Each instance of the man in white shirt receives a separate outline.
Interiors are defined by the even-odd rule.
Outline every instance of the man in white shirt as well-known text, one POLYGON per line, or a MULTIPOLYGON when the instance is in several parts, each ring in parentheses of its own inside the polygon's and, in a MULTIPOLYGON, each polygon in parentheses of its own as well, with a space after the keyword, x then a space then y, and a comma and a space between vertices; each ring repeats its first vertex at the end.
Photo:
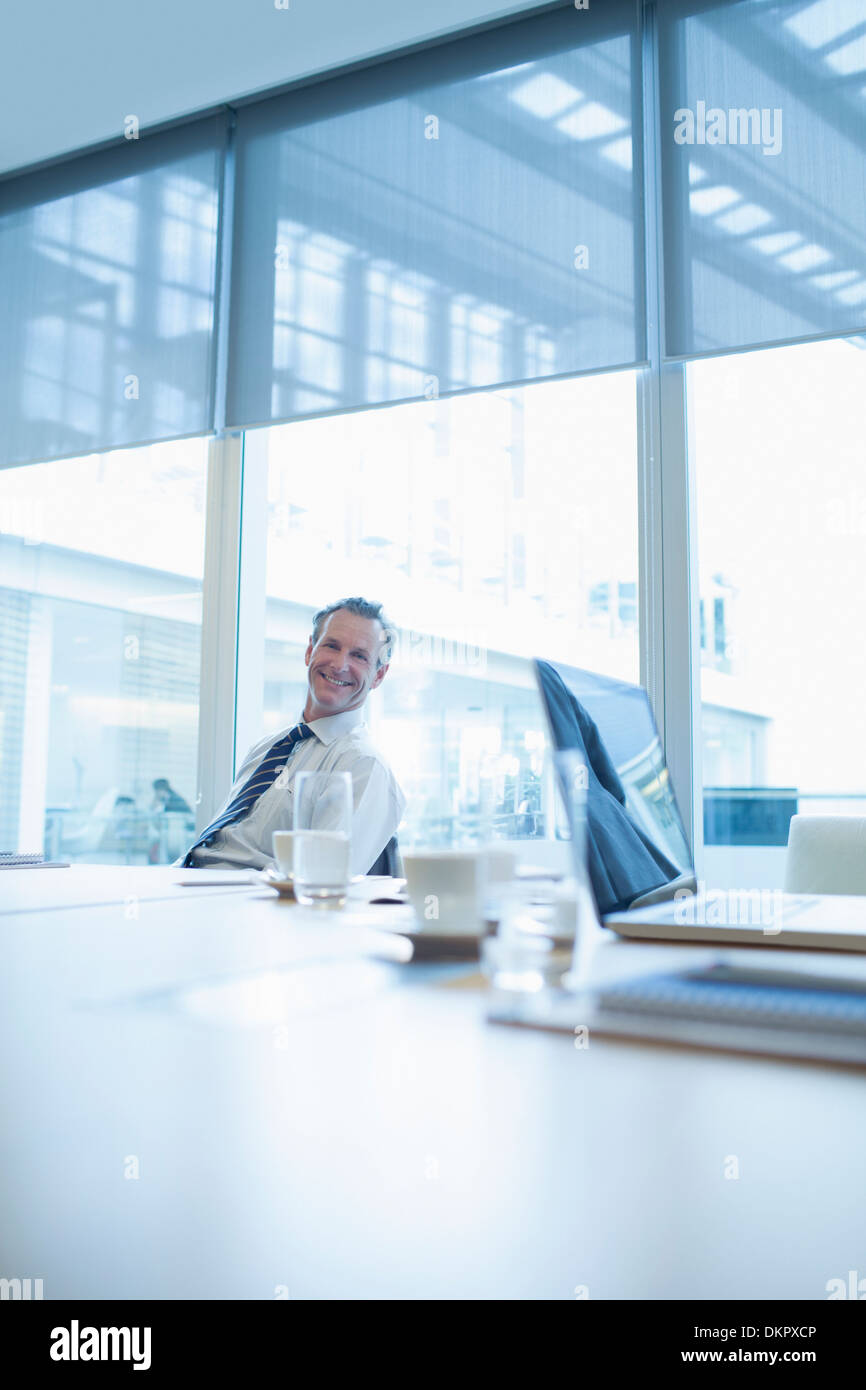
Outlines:
POLYGON ((317 612, 306 653, 308 692, 300 722, 260 741, 248 753, 222 808, 179 863, 186 867, 266 867, 272 860, 272 832, 292 829, 294 780, 300 771, 349 771, 352 777, 354 809, 352 828, 351 872, 367 874, 396 832, 406 801, 387 764, 369 738, 362 711, 369 692, 380 685, 389 668, 392 635, 380 605, 349 597, 317 612))

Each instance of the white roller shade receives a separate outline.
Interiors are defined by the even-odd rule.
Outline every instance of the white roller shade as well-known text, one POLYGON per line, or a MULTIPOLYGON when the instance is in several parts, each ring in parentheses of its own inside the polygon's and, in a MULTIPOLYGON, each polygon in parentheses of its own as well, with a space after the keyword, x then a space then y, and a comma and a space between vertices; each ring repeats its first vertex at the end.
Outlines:
POLYGON ((243 426, 472 388, 634 363, 645 356, 640 198, 638 5, 609 0, 585 10, 570 7, 340 77, 241 109, 237 129, 237 175, 228 402, 229 424, 243 426))
POLYGON ((212 429, 213 367, 212 355, 219 190, 225 119, 209 117, 166 134, 124 140, 122 145, 0 183, 0 300, 4 307, 0 343, 0 465, 43 460, 198 433, 212 429))
POLYGON ((784 0, 705 4, 668 0, 659 7, 661 47, 662 137, 667 353, 682 356, 855 331, 866 327, 866 0, 784 0))

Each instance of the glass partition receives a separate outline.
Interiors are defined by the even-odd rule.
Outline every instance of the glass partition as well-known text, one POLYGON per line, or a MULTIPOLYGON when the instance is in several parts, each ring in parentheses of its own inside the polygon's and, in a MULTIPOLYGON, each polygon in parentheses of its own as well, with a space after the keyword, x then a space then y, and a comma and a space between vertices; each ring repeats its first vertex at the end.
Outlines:
POLYGON ((260 727, 248 730, 244 744, 295 721, 304 701, 304 653, 315 609, 341 596, 358 593, 382 602, 399 630, 391 671, 368 705, 372 728, 408 797, 403 839, 451 843, 465 833, 479 767, 485 759, 504 759, 499 813, 522 838, 542 835, 540 812, 543 722, 527 657, 546 655, 635 681, 638 677, 636 407, 635 375, 621 372, 308 421, 247 433, 244 468, 249 490, 267 489, 267 526, 264 692, 260 727))
POLYGON ((0 476, 0 848, 90 862, 169 863, 188 839, 195 806, 204 518, 207 442, 195 440, 8 470, 0 476))
POLYGON ((746 886, 781 886, 790 817, 797 812, 866 814, 866 773, 861 755, 866 658, 860 636, 866 620, 863 557, 866 534, 866 485, 860 424, 866 379, 866 356, 862 340, 841 340, 702 361, 689 368, 689 390, 694 422, 700 588, 705 867, 708 881, 750 883, 746 886))

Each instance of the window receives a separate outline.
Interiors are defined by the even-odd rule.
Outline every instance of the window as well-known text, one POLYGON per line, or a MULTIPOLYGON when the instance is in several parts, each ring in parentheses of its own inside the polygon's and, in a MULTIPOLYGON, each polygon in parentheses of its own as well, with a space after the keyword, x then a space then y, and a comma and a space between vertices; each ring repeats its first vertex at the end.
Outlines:
POLYGON ((3 849, 44 850, 49 856, 93 862, 170 862, 189 838, 196 795, 196 781, 206 441, 193 440, 9 470, 0 475, 0 840, 3 849), (169 794, 152 786, 159 778, 168 782, 169 794))
POLYGON ((228 402, 228 421, 245 426, 629 364, 645 358, 640 189, 642 158, 639 113, 639 8, 630 0, 607 0, 590 11, 558 8, 240 108, 237 119, 237 178, 228 402))
POLYGON ((621 372, 318 419, 246 434, 245 473, 249 490, 267 489, 267 548, 265 652, 260 724, 247 729, 239 747, 296 720, 305 696, 303 656, 315 608, 340 596, 357 593, 381 601, 400 630, 392 670, 370 702, 370 720, 410 801, 401 843, 417 838, 447 843, 462 835, 480 769, 487 759, 498 760, 512 833, 530 837, 547 833, 539 817, 545 740, 527 657, 543 656, 630 679, 638 678, 635 376, 621 372))
POLYGON ((704 829, 707 880, 722 883, 749 877, 754 886, 781 886, 789 820, 794 812, 866 814, 866 771, 863 760, 863 691, 866 686, 866 656, 860 637, 866 621, 863 557, 866 534, 866 470, 863 463, 861 418, 866 376, 866 344, 858 338, 796 346, 693 363, 689 370, 689 392, 693 405, 702 623, 702 670, 704 829))
POLYGON ((866 150, 863 139, 864 79, 863 5, 842 0, 774 0, 770 3, 699 0, 659 0, 662 152, 667 352, 672 356, 754 347, 806 337, 859 331, 863 326, 866 291, 866 150))
POLYGON ((280 93, 0 182, 0 286, 9 302, 0 465, 23 465, 0 474, 0 848, 46 846, 71 857, 171 857, 147 821, 154 779, 165 778, 173 816, 212 815, 229 773, 232 718, 237 752, 296 717, 304 695, 303 653, 316 606, 358 590, 384 602, 401 629, 394 668, 369 710, 411 800, 404 836, 452 841, 468 815, 479 767, 498 758, 503 807, 533 837, 550 813, 538 783, 545 750, 526 660, 535 654, 636 681, 641 601, 652 646, 644 663, 686 822, 694 811, 686 394, 694 407, 704 825, 709 880, 777 884, 792 812, 862 807, 857 708, 864 486, 858 459, 864 356, 866 321, 863 24, 850 1, 612 0, 584 11, 565 4, 280 93), (223 423, 228 431, 212 451, 216 529, 208 549, 202 788, 195 775, 206 448, 200 436, 223 423), (243 531, 239 622, 234 623, 238 528, 243 531), (646 593, 639 593, 638 522, 643 527, 646 593), (102 832, 116 812, 135 827, 102 832))
POLYGON ((27 463, 203 433, 211 427, 219 180, 225 121, 216 116, 140 139, 122 140, 118 147, 83 156, 0 184, 0 294, 4 307, 4 330, 0 343, 0 464, 27 463))

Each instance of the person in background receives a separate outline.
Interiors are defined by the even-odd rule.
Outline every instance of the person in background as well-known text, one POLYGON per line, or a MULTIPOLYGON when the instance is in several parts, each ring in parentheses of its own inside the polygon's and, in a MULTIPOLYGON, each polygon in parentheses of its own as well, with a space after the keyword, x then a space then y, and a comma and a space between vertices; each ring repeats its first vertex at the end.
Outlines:
POLYGON ((181 852, 189 832, 194 830, 194 820, 191 808, 185 799, 172 788, 168 779, 161 776, 152 782, 153 798, 150 810, 154 817, 157 838, 150 843, 149 862, 155 864, 166 862, 181 852), (168 821, 165 813, 186 814, 190 819, 181 824, 174 820, 168 821))
POLYGON ((380 604, 357 597, 340 600, 316 612, 304 659, 307 671, 307 696, 298 722, 259 741, 248 753, 220 811, 178 863, 184 867, 265 867, 271 862, 273 831, 292 829, 293 785, 300 771, 350 771, 353 789, 351 873, 367 874, 393 839, 406 802, 387 762, 371 741, 364 718, 364 706, 370 693, 380 685, 388 673, 393 635, 380 604))
POLYGON ((106 840, 110 835, 127 851, 126 860, 130 863, 130 854, 134 846, 136 831, 140 829, 138 815, 133 797, 126 795, 115 796, 111 826, 107 827, 106 840))
POLYGON ((172 788, 167 778, 156 778, 152 785, 154 794, 151 809, 153 811, 177 812, 191 814, 191 808, 184 798, 172 788))

